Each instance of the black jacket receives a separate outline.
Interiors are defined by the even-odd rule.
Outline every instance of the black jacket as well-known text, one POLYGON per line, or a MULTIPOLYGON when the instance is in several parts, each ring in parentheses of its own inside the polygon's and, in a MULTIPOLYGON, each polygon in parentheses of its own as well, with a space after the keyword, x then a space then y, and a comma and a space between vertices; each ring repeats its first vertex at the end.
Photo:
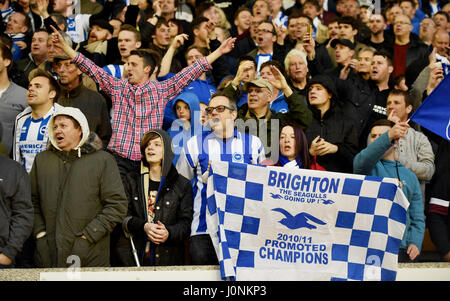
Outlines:
POLYGON ((410 45, 407 51, 406 56, 406 67, 405 76, 406 84, 409 88, 412 85, 420 73, 429 63, 429 59, 428 57, 430 53, 429 48, 426 44, 422 42, 418 36, 412 33, 410 35, 410 45))
MULTIPOLYGON (((183 265, 185 261, 185 252, 184 243, 189 236, 193 213, 192 205, 193 203, 193 193, 191 184, 189 180, 179 174, 172 163, 173 155, 171 148, 171 140, 167 133, 161 130, 153 130, 146 133, 154 132, 158 133, 163 138, 164 144, 164 157, 161 183, 159 189, 155 206, 155 212, 154 223, 161 221, 166 227, 169 233, 168 241, 158 245, 151 243, 151 246, 154 252, 155 265, 183 265)), ((145 248, 148 238, 144 230, 144 226, 147 221, 147 210, 144 189, 146 180, 145 179, 145 172, 149 173, 142 163, 140 173, 134 172, 127 174, 125 181, 125 189, 129 202, 129 207, 127 217, 124 221, 123 226, 125 231, 132 234, 134 243, 136 247, 139 260, 141 265, 143 264, 145 248)), ((122 262, 126 265, 135 265, 131 251, 120 253, 122 262)))
POLYGON ((50 143, 48 149, 36 155, 30 175, 32 200, 34 207, 34 220, 33 233, 34 237, 45 230, 46 235, 40 238, 36 238, 35 262, 37 267, 46 268, 67 267, 74 263, 67 259, 72 255, 78 256, 81 267, 105 267, 110 265, 110 234, 116 224, 120 224, 124 220, 127 209, 127 202, 117 165, 112 155, 102 150, 102 144, 100 139, 95 133, 91 133, 85 138, 87 123, 76 114, 69 115, 80 123, 83 132, 81 146, 78 150, 73 149, 68 152, 56 149, 52 126, 54 118, 49 121, 49 135, 50 143))
POLYGON ((0 254, 3 254, 13 261, 18 252, 22 249, 24 243, 31 233, 33 224, 34 217, 33 208, 31 200, 31 196, 30 179, 25 169, 18 163, 4 156, 0 155, 0 254))
POLYGON ((353 122, 346 117, 343 110, 332 102, 330 109, 321 118, 321 112, 317 109, 311 106, 313 117, 311 125, 306 129, 305 133, 307 137, 309 146, 311 146, 311 142, 318 136, 333 144, 338 145, 338 153, 321 156, 317 156, 317 162, 328 171, 351 173, 353 172, 353 159, 358 151, 358 138, 357 131, 353 122))
POLYGON ((371 125, 378 119, 386 119, 387 117, 383 112, 385 112, 387 96, 390 89, 380 91, 375 82, 371 80, 365 80, 358 74, 352 70, 344 81, 340 79, 340 74, 342 67, 339 66, 325 72, 333 81, 336 87, 337 97, 338 95, 336 104, 342 108, 346 117, 354 122, 359 138, 359 150, 362 150, 367 145, 367 136, 370 130, 371 125))

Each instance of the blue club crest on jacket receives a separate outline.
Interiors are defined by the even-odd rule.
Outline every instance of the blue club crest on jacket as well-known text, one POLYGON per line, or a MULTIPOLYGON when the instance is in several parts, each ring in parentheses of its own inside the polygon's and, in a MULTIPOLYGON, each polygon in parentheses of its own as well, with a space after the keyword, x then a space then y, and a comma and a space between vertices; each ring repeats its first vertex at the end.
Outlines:
POLYGON ((319 219, 305 212, 302 212, 294 216, 290 213, 284 209, 280 208, 276 208, 271 210, 282 213, 282 214, 286 216, 278 222, 290 229, 298 229, 302 228, 315 229, 317 228, 317 226, 310 223, 315 223, 321 225, 325 225, 326 223, 319 219))

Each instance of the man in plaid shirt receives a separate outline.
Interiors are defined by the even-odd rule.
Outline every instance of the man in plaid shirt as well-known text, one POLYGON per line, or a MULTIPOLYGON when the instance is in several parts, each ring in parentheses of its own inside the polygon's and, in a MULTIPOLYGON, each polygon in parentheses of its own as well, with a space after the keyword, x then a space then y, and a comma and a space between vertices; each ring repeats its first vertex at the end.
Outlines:
POLYGON ((114 114, 112 127, 113 132, 107 149, 115 155, 122 177, 128 172, 140 168, 140 140, 144 133, 151 129, 161 129, 166 102, 173 98, 187 86, 204 72, 212 68, 211 64, 222 55, 231 51, 234 46, 235 38, 230 38, 224 41, 219 48, 206 57, 200 59, 192 65, 183 69, 173 77, 161 82, 151 80, 152 75, 157 73, 157 62, 154 56, 145 50, 136 50, 132 51, 125 66, 128 75, 127 79, 119 79, 110 75, 90 60, 67 45, 64 41, 60 33, 55 30, 52 36, 53 42, 64 51, 79 68, 83 72, 93 79, 112 100, 114 114))

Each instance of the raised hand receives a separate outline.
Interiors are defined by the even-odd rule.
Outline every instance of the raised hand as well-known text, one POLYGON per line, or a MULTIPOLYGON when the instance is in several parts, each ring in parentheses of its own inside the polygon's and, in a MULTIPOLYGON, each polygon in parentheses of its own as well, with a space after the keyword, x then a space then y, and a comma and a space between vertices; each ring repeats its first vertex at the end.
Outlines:
POLYGON ((223 42, 218 49, 219 50, 221 55, 227 54, 227 53, 231 52, 235 45, 236 38, 234 38, 230 37, 223 42))
POLYGON ((250 81, 249 75, 248 71, 254 68, 254 66, 253 62, 249 61, 243 61, 239 66, 235 76, 232 82, 236 87, 238 85, 245 80, 250 81))
POLYGON ((211 64, 217 59, 221 56, 230 52, 231 52, 234 47, 236 39, 231 37, 221 43, 221 45, 213 52, 206 57, 207 61, 211 64))
POLYGON ((442 67, 442 63, 433 61, 434 62, 429 65, 430 69, 430 73, 427 86, 427 94, 430 95, 433 90, 437 87, 444 77, 444 72, 442 67))
POLYGON ((286 37, 287 33, 287 29, 283 25, 277 26, 273 20, 272 23, 272 24, 276 32, 277 38, 277 43, 280 45, 284 45, 284 41, 286 37))
POLYGON ((50 0, 36 0, 34 7, 36 8, 35 11, 38 14, 43 18, 45 19, 49 17, 48 9, 49 1, 50 0))
POLYGON ((339 79, 341 80, 345 80, 347 79, 349 74, 351 70, 350 63, 346 63, 342 69, 341 68, 339 79))
POLYGON ((53 33, 51 34, 52 42, 53 43, 55 47, 59 48, 67 54, 70 58, 74 58, 77 54, 77 52, 70 47, 65 41, 60 32, 53 26, 51 26, 53 33))
POLYGON ((395 123, 401 122, 400 121, 400 119, 397 115, 396 117, 396 113, 395 110, 392 110, 389 115, 387 119, 395 123))
POLYGON ((389 130, 388 134, 390 141, 405 137, 405 136, 407 133, 409 127, 410 127, 407 122, 398 122, 389 130))
POLYGON ((312 61, 315 57, 315 42, 314 38, 311 37, 310 34, 304 34, 302 38, 302 44, 303 48, 307 54, 308 58, 312 61))
POLYGON ((174 37, 172 41, 170 47, 175 47, 173 48, 177 49, 183 45, 184 45, 184 42, 187 41, 189 36, 188 35, 183 33, 184 34, 180 34, 174 37))
POLYGON ((274 79, 270 81, 273 87, 274 87, 282 91, 288 97, 293 93, 292 90, 286 80, 286 79, 278 68, 272 65, 271 64, 270 69, 274 77, 274 79))
MULTIPOLYGON (((161 6, 161 1, 157 0, 158 1, 154 1, 152 5, 153 10, 155 15, 160 16, 161 16, 162 11, 161 6)), ((136 2, 139 3, 139 1, 136 2)))

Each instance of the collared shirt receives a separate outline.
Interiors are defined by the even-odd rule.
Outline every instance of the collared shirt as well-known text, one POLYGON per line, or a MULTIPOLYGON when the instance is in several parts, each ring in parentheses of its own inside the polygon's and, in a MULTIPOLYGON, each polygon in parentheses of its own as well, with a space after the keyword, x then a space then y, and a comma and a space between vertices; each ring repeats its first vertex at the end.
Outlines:
POLYGON ((203 180, 203 174, 208 170, 209 161, 222 161, 251 164, 258 164, 265 160, 265 154, 263 145, 261 141, 258 137, 240 132, 235 129, 233 137, 226 139, 219 138, 211 131, 195 136, 188 140, 181 154, 177 164, 177 169, 179 173, 190 180, 195 177, 193 186, 194 196, 194 204, 193 208, 194 212, 191 230, 191 236, 203 234, 207 233, 206 216, 207 199, 206 196, 206 184, 203 180))
POLYGON ((77 64, 81 71, 89 75, 111 99, 113 104, 113 121, 112 126, 113 132, 108 147, 109 150, 125 158, 135 161, 140 161, 141 157, 140 148, 140 141, 144 133, 151 129, 160 129, 162 125, 164 110, 166 102, 176 96, 185 87, 198 77, 204 72, 212 68, 205 57, 200 59, 192 65, 183 69, 173 77, 165 81, 160 82, 154 81, 148 81, 140 85, 129 84, 128 79, 119 79, 110 75, 104 70, 79 53, 72 61, 77 64))

